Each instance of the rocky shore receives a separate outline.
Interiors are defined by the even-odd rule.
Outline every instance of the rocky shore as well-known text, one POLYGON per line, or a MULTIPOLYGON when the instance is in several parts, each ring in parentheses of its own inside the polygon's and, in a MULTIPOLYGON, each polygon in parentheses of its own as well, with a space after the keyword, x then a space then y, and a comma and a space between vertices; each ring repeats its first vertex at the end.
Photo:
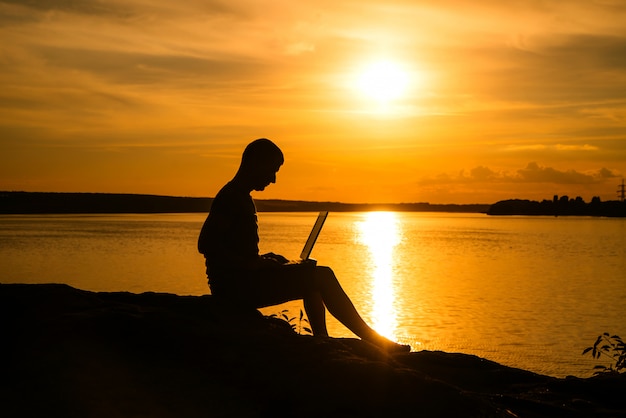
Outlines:
POLYGON ((558 379, 504 366, 470 355, 422 351, 390 357, 358 339, 321 339, 294 333, 285 321, 264 317, 256 311, 237 313, 208 296, 195 297, 152 293, 94 293, 56 284, 44 285, 0 284, 0 320, 2 367, 0 393, 0 417, 11 417, 396 417, 626 417, 626 375, 558 379))

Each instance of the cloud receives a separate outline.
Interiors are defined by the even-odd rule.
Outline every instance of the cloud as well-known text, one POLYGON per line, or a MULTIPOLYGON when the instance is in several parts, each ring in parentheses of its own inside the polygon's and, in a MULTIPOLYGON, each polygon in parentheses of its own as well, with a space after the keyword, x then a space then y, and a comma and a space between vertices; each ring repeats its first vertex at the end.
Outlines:
POLYGON ((229 81, 228 88, 232 89, 237 84, 242 84, 241 80, 250 80, 264 72, 264 66, 260 64, 253 67, 248 63, 234 60, 206 58, 183 55, 133 53, 121 51, 94 51, 79 49, 48 47, 41 47, 36 50, 49 66, 59 68, 64 68, 91 74, 119 85, 128 84, 136 85, 140 84, 153 85, 174 85, 185 86, 189 89, 200 87, 209 87, 216 88, 225 87, 224 82, 229 81))
POLYGON ((533 47, 512 45, 505 47, 496 45, 476 51, 482 62, 487 64, 480 68, 475 64, 468 69, 478 77, 483 78, 489 77, 490 82, 475 92, 482 97, 505 102, 536 104, 549 109, 556 105, 563 107, 575 103, 578 107, 585 103, 601 108, 607 107, 616 101, 623 100, 624 92, 615 86, 623 86, 626 81, 626 35, 616 36, 607 36, 599 34, 578 35, 574 34, 561 35, 548 34, 531 36, 539 38, 533 47), (554 43, 554 38, 559 39, 559 43, 554 43))
POLYGON ((617 173, 605 168, 601 168, 597 173, 597 177, 603 179, 611 179, 615 178, 620 177, 619 173, 617 173))
POLYGON ((54 11, 74 14, 98 16, 128 18, 135 18, 139 16, 150 14, 160 14, 164 11, 187 10, 193 10, 199 13, 233 13, 234 9, 226 2, 218 0, 188 1, 175 3, 164 1, 154 0, 150 2, 144 2, 133 0, 126 1, 112 0, 2 0, 1 3, 17 6, 28 9, 31 11, 50 12, 54 11))
POLYGON ((597 182, 597 175, 581 173, 575 170, 560 171, 550 167, 542 167, 534 162, 530 162, 525 169, 517 170, 517 180, 522 182, 541 183, 566 184, 585 184, 597 182))
POLYGON ((571 145, 557 144, 553 147, 559 151, 595 151, 599 150, 599 147, 587 144, 581 145, 571 145))
POLYGON ((598 151, 600 147, 588 144, 584 144, 580 145, 576 144, 556 144, 552 145, 544 144, 524 144, 522 145, 510 145, 505 147, 506 151, 514 152, 521 151, 544 151, 549 150, 566 152, 585 151, 598 151))
POLYGON ((580 113, 584 116, 596 119, 602 119, 623 124, 626 120, 626 103, 622 102, 615 103, 607 103, 603 105, 595 107, 589 107, 581 110, 580 113))
POLYGON ((492 170, 488 168, 483 166, 473 168, 470 172, 470 177, 475 180, 482 181, 494 179, 498 177, 498 174, 492 170))
POLYGON ((541 166, 535 162, 531 162, 523 169, 517 170, 516 175, 512 177, 512 181, 519 182, 541 183, 564 184, 586 184, 601 183, 606 179, 619 177, 619 174, 604 167, 595 171, 581 172, 573 169, 567 170, 560 170, 550 167, 541 166))
POLYGON ((507 151, 513 152, 524 151, 542 151, 549 147, 543 144, 524 144, 522 145, 509 145, 505 147, 506 152, 507 151))
POLYGON ((580 185, 601 183, 608 179, 612 179, 620 177, 619 172, 605 168, 583 172, 572 169, 568 170, 561 170, 551 167, 540 166, 537 162, 529 162, 525 168, 519 169, 514 172, 504 171, 497 171, 484 166, 478 166, 469 170, 469 174, 463 169, 458 175, 453 176, 446 173, 442 173, 433 178, 423 179, 420 182, 421 185, 429 185, 458 183, 515 183, 513 184, 528 183, 561 184, 580 185))

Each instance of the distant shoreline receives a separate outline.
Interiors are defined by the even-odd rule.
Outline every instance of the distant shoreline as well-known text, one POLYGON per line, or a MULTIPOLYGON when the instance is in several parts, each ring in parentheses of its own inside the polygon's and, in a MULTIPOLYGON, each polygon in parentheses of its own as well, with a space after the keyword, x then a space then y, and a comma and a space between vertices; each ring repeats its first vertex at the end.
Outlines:
POLYGON ((580 216, 603 217, 626 217, 626 202, 622 201, 602 201, 596 197, 590 203, 586 203, 582 198, 571 199, 566 196, 560 197, 556 196, 551 200, 543 200, 542 202, 527 200, 515 199, 500 201, 492 205, 487 212, 488 215, 500 216, 504 215, 543 216, 580 216))
MULTIPOLYGON (((147 213, 208 213, 214 198, 188 197, 181 197, 141 194, 91 193, 43 192, 30 192, 0 191, 0 214, 46 214, 147 213)), ((258 212, 314 212, 322 210, 337 212, 386 211, 426 212, 481 213, 486 213, 492 205, 488 204, 431 204, 426 202, 416 203, 357 203, 323 202, 273 199, 255 199, 258 212)))

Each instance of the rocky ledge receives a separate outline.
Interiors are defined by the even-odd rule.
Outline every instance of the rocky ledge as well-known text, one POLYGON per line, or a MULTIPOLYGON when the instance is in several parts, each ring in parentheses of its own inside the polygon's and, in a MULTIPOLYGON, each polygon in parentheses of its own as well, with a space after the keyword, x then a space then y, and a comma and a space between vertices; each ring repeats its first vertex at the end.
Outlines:
POLYGON ((382 417, 403 416, 442 417, 626 417, 626 375, 558 379, 504 366, 475 356, 426 351, 390 356, 357 339, 317 338, 295 334, 286 322, 266 317, 257 312, 238 313, 230 311, 209 296, 195 297, 153 293, 97 293, 78 290, 65 285, 30 285, 2 284, 0 288, 0 319, 2 367, 0 393, 0 417, 382 417))

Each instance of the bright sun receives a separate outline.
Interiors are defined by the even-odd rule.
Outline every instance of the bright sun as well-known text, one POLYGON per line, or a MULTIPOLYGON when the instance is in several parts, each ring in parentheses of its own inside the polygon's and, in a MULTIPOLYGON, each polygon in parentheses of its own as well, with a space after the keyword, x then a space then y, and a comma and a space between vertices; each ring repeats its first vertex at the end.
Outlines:
POLYGON ((386 105, 395 100, 402 98, 407 92, 409 84, 409 79, 408 72, 398 64, 391 61, 377 61, 369 64, 360 69, 357 74, 355 87, 358 92, 382 105, 386 105))

